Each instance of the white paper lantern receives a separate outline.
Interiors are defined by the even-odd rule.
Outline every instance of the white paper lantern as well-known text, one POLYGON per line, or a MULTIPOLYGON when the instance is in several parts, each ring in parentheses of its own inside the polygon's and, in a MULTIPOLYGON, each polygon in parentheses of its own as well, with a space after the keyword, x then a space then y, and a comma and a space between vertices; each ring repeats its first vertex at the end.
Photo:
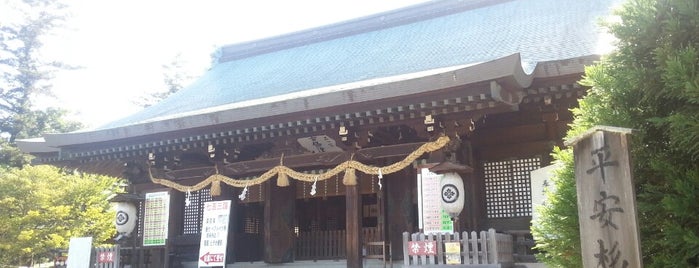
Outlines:
POLYGON ((129 236, 134 229, 137 223, 137 210, 136 206, 132 203, 126 202, 116 202, 115 207, 116 211, 115 224, 117 232, 118 233, 125 236, 129 236))
POLYGON ((464 205, 464 188, 463 181, 459 174, 454 172, 448 172, 450 173, 445 173, 441 180, 440 186, 441 186, 442 207, 444 211, 448 213, 452 217, 456 217, 460 214, 463 209, 464 205))

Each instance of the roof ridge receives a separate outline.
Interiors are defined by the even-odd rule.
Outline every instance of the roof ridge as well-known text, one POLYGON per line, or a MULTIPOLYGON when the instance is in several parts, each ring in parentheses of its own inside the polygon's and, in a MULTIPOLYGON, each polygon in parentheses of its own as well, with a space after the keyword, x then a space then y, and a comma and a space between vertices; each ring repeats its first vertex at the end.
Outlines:
POLYGON ((276 36, 240 43, 222 46, 215 54, 214 63, 220 63, 272 52, 310 44, 373 31, 390 28, 411 23, 430 19, 499 4, 515 0, 436 0, 366 16, 350 20, 298 31, 276 36))

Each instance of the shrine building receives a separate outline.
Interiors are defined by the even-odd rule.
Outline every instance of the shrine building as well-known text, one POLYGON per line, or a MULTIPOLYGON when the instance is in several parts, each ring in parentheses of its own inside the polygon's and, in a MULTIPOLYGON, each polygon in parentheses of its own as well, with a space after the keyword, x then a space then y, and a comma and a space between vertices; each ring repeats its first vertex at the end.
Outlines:
POLYGON ((227 264, 247 262, 286 263, 308 260, 347 260, 347 267, 361 267, 366 242, 381 241, 392 244, 394 261, 403 259, 403 232, 416 233, 427 227, 420 217, 424 195, 440 193, 423 193, 417 179, 425 168, 443 167, 460 175, 464 185, 464 207, 453 223, 453 231, 479 231, 491 229, 513 236, 515 262, 534 262, 530 229, 533 210, 530 171, 550 165, 553 146, 563 146, 562 140, 572 120, 571 110, 588 89, 578 83, 587 67, 609 50, 611 39, 598 24, 618 1, 604 0, 459 0, 432 1, 357 19, 245 43, 226 45, 216 51, 213 66, 193 83, 149 108, 97 128, 59 134, 45 134, 42 138, 18 141, 19 148, 36 156, 34 164, 48 164, 121 177, 129 181, 128 192, 144 198, 152 193, 163 193, 165 209, 161 215, 146 215, 144 200, 139 203, 137 228, 121 249, 156 267, 197 267, 205 201, 231 200, 226 256, 227 264), (149 224, 164 224, 166 232, 149 234, 149 224))

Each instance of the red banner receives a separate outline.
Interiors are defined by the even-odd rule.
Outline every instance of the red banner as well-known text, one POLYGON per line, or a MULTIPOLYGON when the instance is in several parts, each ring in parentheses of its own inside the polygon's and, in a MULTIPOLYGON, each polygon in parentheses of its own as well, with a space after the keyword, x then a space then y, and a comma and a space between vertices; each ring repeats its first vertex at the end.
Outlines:
POLYGON ((98 260, 97 258, 98 263, 113 263, 114 261, 114 252, 100 252, 98 255, 98 260))
POLYGON ((409 255, 414 256, 421 256, 430 255, 428 256, 436 255, 436 251, 437 249, 436 245, 436 241, 409 241, 408 243, 408 247, 409 255))

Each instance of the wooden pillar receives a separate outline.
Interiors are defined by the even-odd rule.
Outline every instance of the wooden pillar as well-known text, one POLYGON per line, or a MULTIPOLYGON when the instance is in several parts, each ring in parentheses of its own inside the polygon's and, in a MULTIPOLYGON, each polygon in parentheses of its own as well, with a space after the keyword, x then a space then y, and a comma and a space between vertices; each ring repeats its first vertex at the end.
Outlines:
POLYGON ((483 188, 478 188, 482 186, 477 181, 478 176, 476 176, 475 165, 471 141, 469 140, 464 140, 461 149, 460 155, 463 162, 470 167, 474 168, 474 172, 464 173, 460 173, 464 183, 465 198, 464 199, 464 209, 459 217, 460 231, 475 231, 482 230, 480 222, 482 211, 481 207, 485 206, 480 197, 479 192, 483 192, 483 188))
POLYGON ((408 167, 402 171, 385 176, 384 180, 387 185, 385 197, 386 201, 386 217, 388 237, 392 247, 394 256, 398 256, 402 248, 402 233, 407 231, 411 233, 417 231, 417 208, 416 203, 417 198, 415 195, 417 185, 416 178, 415 169, 408 167))
POLYGON ((359 268, 363 267, 362 256, 362 244, 361 229, 362 225, 361 220, 361 210, 362 206, 360 188, 359 184, 361 180, 357 178, 357 185, 349 186, 345 186, 346 192, 346 247, 347 267, 352 268, 359 268))
POLYGON ((179 191, 175 190, 170 190, 170 202, 169 219, 168 228, 169 232, 166 247, 164 259, 164 267, 170 267, 171 260, 170 259, 170 253, 175 251, 175 247, 172 242, 175 241, 175 237, 183 233, 184 215, 184 202, 185 194, 179 191))
POLYGON ((284 263, 293 261, 295 238, 294 233, 295 201, 295 191, 293 180, 287 187, 278 187, 275 180, 270 180, 262 184, 264 188, 266 198, 264 210, 264 243, 265 247, 264 256, 265 263, 284 263))
MULTIPOLYGON (((557 112, 549 112, 545 113, 542 113, 542 120, 545 124, 546 128, 546 137, 549 141, 554 142, 556 146, 560 147, 564 147, 563 140, 559 136, 558 123, 559 117, 557 112)), ((542 166, 549 165, 553 160, 551 154, 542 154, 542 166)))

